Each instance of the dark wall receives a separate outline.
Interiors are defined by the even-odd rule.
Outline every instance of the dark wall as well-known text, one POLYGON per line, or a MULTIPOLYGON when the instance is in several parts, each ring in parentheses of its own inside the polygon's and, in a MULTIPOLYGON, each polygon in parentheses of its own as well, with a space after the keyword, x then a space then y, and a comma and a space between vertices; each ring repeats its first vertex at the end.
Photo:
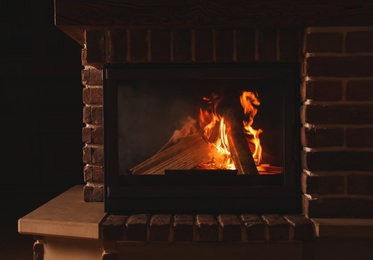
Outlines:
POLYGON ((83 183, 82 146, 81 138, 82 116, 82 105, 81 63, 80 58, 81 46, 75 42, 54 26, 54 13, 53 1, 47 0, 33 1, 24 0, 20 1, 0 1, 0 90, 0 134, 1 138, 0 147, 0 162, 1 185, 0 194, 2 200, 31 201, 36 205, 45 201, 75 184, 83 183))

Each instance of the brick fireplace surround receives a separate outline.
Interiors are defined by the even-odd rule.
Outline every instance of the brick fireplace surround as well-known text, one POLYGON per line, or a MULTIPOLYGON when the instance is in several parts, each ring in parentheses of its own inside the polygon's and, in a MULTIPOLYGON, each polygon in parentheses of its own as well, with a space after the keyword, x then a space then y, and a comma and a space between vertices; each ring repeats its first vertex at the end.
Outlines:
POLYGON ((104 248, 103 259, 118 259, 125 254, 131 259, 158 259, 158 254, 168 259, 162 252, 168 250, 170 254, 179 254, 188 250, 196 250, 201 253, 200 258, 209 259, 213 255, 215 259, 246 259, 235 255, 234 251, 245 252, 249 259, 332 259, 330 250, 350 245, 354 251, 349 254, 345 252, 338 254, 338 259, 371 259, 373 255, 369 246, 372 241, 373 233, 365 239, 352 235, 351 240, 344 240, 352 230, 340 231, 347 233, 320 247, 314 240, 322 241, 317 219, 353 219, 373 219, 373 84, 373 24, 366 23, 340 26, 330 26, 300 26, 276 25, 261 27, 227 27, 190 26, 182 28, 143 26, 85 28, 77 33, 68 32, 68 26, 59 26, 84 46, 82 50, 82 73, 84 110, 82 119, 86 126, 82 129, 84 172, 84 202, 100 202, 104 200, 103 103, 103 83, 102 66, 107 63, 292 63, 298 63, 301 73, 301 119, 302 167, 301 178, 303 216, 293 216, 265 215, 260 217, 227 215, 213 216, 206 215, 188 216, 153 215, 107 216, 101 227, 104 248), (179 244, 173 241, 190 241, 196 248, 186 246, 186 242, 179 244), (137 252, 145 251, 144 241, 148 241, 146 252, 136 258, 137 252), (222 252, 222 247, 228 250, 229 254, 222 252), (125 241, 143 241, 138 244, 125 241), (207 240, 210 244, 196 243, 207 240))
MULTIPOLYGON (((266 63, 299 62, 302 73, 301 96, 303 103, 301 110, 302 129, 301 136, 303 145, 301 183, 303 194, 303 213, 310 218, 341 217, 353 217, 364 218, 373 216, 373 167, 370 161, 373 156, 373 70, 373 27, 311 27, 303 30, 297 29, 229 30, 145 30, 87 31, 85 46, 82 53, 83 69, 82 74, 84 87, 83 92, 84 111, 83 120, 86 125, 83 129, 83 160, 86 164, 83 177, 87 183, 84 189, 84 201, 103 201, 104 172, 103 165, 102 66, 106 63, 185 63, 222 62, 235 63, 239 62, 266 63)), ((119 222, 131 226, 132 221, 139 225, 147 224, 151 216, 133 216, 129 219, 123 216, 110 216, 105 225, 114 227, 119 222)), ((227 218, 228 227, 224 227, 224 232, 231 232, 227 241, 239 239, 233 235, 237 219, 227 218)), ((150 233, 150 240, 168 240, 167 229, 161 226, 157 234, 150 233)), ((165 214, 151 218, 150 224, 160 222, 165 226, 171 225, 171 218, 165 214)), ((133 235, 129 229, 124 239, 123 234, 116 238, 130 240, 133 235)), ((203 219, 207 223, 216 221, 212 218, 207 220, 203 219)), ((206 240, 218 240, 217 235, 206 240)), ((146 241, 146 237, 134 239, 146 241)), ((107 236, 113 236, 109 230, 107 236)))
POLYGON ((310 217, 373 217, 373 164, 369 163, 373 155, 373 73, 371 69, 373 65, 373 27, 311 27, 304 30, 289 29, 239 30, 146 30, 86 31, 86 46, 81 53, 84 67, 82 74, 84 87, 83 92, 84 111, 83 120, 86 125, 83 129, 83 160, 86 164, 83 177, 87 183, 84 194, 85 201, 103 201, 103 182, 104 178, 103 159, 102 76, 102 66, 106 63, 158 63, 172 62, 177 63, 228 62, 235 63, 239 62, 266 63, 299 62, 302 72, 302 80, 301 89, 303 105, 301 109, 301 118, 303 126, 301 130, 303 150, 302 155, 302 165, 303 171, 301 179, 303 198, 303 212, 310 217))

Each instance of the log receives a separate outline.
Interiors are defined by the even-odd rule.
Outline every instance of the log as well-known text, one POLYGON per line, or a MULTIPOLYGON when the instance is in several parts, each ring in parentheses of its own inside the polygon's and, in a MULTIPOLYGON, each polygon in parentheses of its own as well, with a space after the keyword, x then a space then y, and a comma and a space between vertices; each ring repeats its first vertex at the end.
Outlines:
POLYGON ((196 126, 196 120, 190 117, 187 118, 188 121, 184 124, 183 128, 179 130, 175 130, 173 135, 170 139, 158 152, 160 152, 172 146, 179 141, 187 136, 196 132, 197 131, 196 126))
POLYGON ((201 133, 197 132, 182 139, 177 143, 172 146, 157 153, 153 156, 145 161, 134 167, 130 169, 131 173, 134 175, 164 175, 164 170, 187 170, 191 169, 209 158, 210 148, 209 144, 203 139, 201 133))
POLYGON ((224 117, 229 144, 229 149, 233 161, 239 174, 252 174, 257 175, 259 174, 249 146, 246 139, 244 131, 243 122, 243 113, 241 109, 236 109, 232 108, 227 110, 224 117))

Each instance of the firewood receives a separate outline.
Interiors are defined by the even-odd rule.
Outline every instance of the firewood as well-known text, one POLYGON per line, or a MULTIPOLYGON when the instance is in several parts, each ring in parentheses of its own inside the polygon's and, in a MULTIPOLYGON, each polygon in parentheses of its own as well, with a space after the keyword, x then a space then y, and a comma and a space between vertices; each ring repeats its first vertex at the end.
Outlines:
POLYGON ((172 146, 179 141, 187 136, 196 132, 197 131, 196 124, 196 120, 190 117, 188 117, 186 122, 184 124, 183 128, 179 130, 175 130, 173 135, 170 139, 158 152, 160 152, 172 146))
POLYGON ((242 118, 243 114, 241 110, 232 108, 227 110, 224 117, 229 144, 229 148, 231 155, 233 161, 239 174, 252 174, 257 175, 259 174, 249 146, 245 137, 243 123, 242 118))
POLYGON ((203 139, 201 133, 197 132, 182 139, 178 142, 172 146, 157 153, 155 155, 131 169, 130 170, 133 175, 164 175, 164 170, 187 170, 191 169, 208 158, 209 157, 210 147, 208 143, 203 139))

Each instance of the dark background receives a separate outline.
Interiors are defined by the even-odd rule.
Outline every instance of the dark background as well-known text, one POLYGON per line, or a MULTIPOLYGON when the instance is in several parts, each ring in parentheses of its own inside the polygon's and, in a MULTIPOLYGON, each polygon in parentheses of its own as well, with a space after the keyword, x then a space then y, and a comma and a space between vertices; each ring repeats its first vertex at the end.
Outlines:
POLYGON ((0 117, 0 165, 1 179, 0 200, 2 207, 0 218, 0 245, 0 259, 31 259, 33 237, 17 234, 17 220, 75 184, 83 184, 82 143, 81 139, 82 117, 82 108, 81 59, 80 61, 81 46, 54 26, 54 13, 53 0, 26 1, 0 1, 0 117))

